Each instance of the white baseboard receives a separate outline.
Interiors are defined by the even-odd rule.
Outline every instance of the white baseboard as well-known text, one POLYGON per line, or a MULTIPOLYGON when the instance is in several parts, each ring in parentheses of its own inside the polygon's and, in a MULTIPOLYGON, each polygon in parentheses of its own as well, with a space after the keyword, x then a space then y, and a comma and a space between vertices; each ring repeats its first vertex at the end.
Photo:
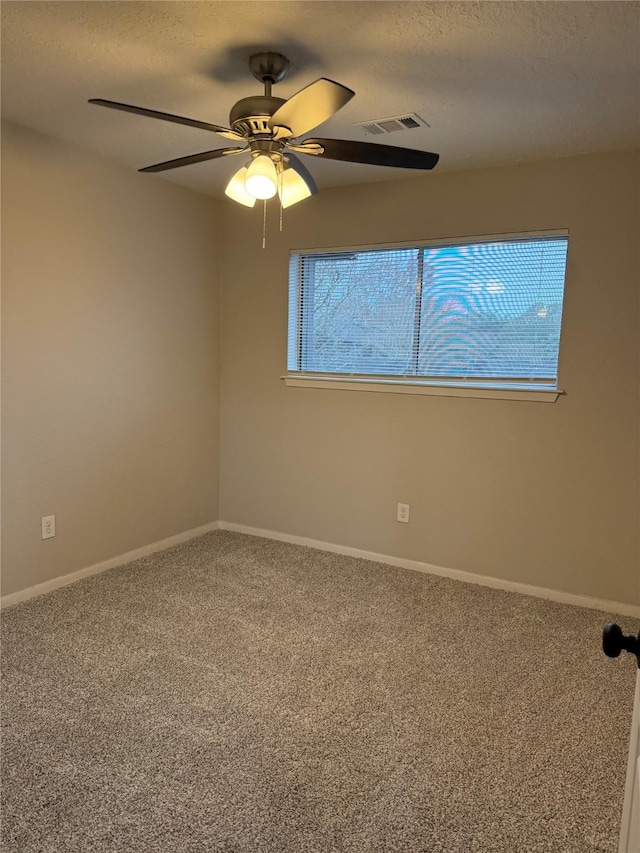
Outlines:
POLYGON ((88 577, 128 563, 158 551, 164 550, 217 529, 226 530, 300 545, 324 551, 361 558, 394 566, 497 589, 515 592, 535 597, 610 613, 640 618, 640 606, 556 590, 477 574, 455 569, 451 569, 413 560, 406 559, 280 532, 257 528, 225 521, 219 521, 206 524, 139 548, 74 572, 1 597, 0 608, 4 608, 46 593, 88 577))
POLYGON ((4 596, 0 597, 0 608, 4 608, 46 593, 88 577, 128 563, 158 551, 164 550, 207 533, 218 528, 218 522, 211 522, 144 546, 99 563, 4 596))
POLYGON ((237 524, 221 520, 217 523, 219 529, 272 539, 344 555, 362 558, 377 562, 492 588, 514 592, 557 602, 631 617, 640 618, 640 605, 635 605, 556 590, 477 574, 460 570, 446 568, 418 561, 400 558, 284 533, 237 524))

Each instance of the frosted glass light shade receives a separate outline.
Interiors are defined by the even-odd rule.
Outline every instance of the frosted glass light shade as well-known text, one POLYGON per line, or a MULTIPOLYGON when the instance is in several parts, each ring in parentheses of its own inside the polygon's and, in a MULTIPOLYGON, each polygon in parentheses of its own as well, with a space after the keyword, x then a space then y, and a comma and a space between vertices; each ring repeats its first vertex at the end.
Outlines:
POLYGON ((288 168, 283 171, 280 176, 280 184, 278 187, 282 207, 286 208, 312 195, 312 191, 302 177, 292 168, 288 168))
POLYGON ((261 154, 254 159, 248 168, 245 180, 244 187, 247 193, 257 199, 267 199, 272 197, 276 194, 277 188, 277 174, 275 166, 273 162, 267 155, 261 154))
POLYGON ((245 181, 247 176, 248 168, 245 166, 235 173, 229 181, 225 190, 225 194, 233 200, 248 207, 254 207, 256 199, 247 192, 245 188, 245 181))

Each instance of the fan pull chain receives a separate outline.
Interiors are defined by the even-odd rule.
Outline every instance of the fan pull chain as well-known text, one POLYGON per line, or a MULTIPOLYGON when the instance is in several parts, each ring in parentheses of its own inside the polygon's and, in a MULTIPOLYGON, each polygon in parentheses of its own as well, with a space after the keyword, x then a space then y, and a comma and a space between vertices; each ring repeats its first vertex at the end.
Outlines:
POLYGON ((263 225, 262 244, 262 248, 265 249, 266 247, 266 229, 267 207, 267 203, 266 198, 263 203, 263 225))
POLYGON ((279 183, 279 201, 280 205, 279 222, 279 231, 282 232, 283 230, 283 206, 282 199, 283 195, 282 191, 283 185, 283 168, 284 164, 281 164, 281 168, 278 175, 279 183))

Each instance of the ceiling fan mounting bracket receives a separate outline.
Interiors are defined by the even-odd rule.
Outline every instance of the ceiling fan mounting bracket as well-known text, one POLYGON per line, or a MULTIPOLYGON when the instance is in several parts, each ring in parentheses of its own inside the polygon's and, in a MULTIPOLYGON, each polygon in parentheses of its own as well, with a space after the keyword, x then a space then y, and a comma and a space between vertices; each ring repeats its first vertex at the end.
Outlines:
POLYGON ((289 66, 289 60, 282 54, 275 52, 258 52, 250 56, 248 61, 250 69, 254 77, 263 83, 277 83, 282 81, 286 77, 289 66))

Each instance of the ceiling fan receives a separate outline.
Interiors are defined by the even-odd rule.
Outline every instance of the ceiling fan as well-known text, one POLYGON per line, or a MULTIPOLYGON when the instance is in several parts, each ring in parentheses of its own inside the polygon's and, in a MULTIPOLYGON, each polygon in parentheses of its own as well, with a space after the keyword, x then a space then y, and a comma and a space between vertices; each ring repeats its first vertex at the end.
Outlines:
POLYGON ((232 200, 252 208, 257 199, 269 199, 278 193, 283 207, 288 207, 317 192, 316 182, 296 154, 305 154, 327 159, 391 167, 431 170, 438 163, 438 154, 386 145, 355 141, 319 138, 299 139, 343 107, 355 94, 351 89, 326 78, 321 78, 303 88, 287 100, 272 96, 272 86, 285 78, 289 65, 288 58, 277 52, 261 52, 249 56, 249 67, 254 77, 264 84, 264 94, 243 98, 232 107, 229 118, 230 128, 105 99, 91 99, 89 103, 211 131, 243 145, 211 150, 155 164, 138 170, 142 172, 159 172, 226 156, 247 153, 251 158, 230 180, 225 191, 232 200))

